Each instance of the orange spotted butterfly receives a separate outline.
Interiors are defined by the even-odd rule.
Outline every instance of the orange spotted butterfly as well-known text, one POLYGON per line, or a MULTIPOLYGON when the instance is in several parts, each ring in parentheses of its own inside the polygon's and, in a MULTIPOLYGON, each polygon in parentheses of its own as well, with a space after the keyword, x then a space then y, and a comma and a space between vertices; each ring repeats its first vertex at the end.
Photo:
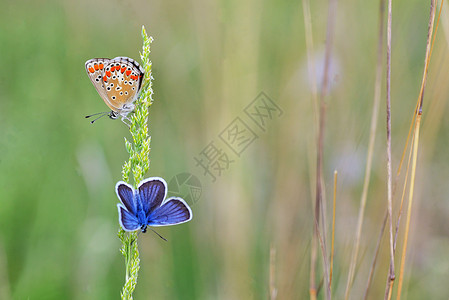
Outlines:
POLYGON ((130 120, 126 116, 135 109, 133 102, 136 100, 142 86, 142 82, 144 74, 143 68, 133 59, 126 57, 117 57, 112 59, 102 58, 96 58, 88 60, 85 64, 86 71, 92 83, 101 97, 111 110, 110 112, 104 112, 86 116, 88 118, 97 115, 101 115, 90 122, 93 123, 100 118, 107 115, 112 119, 116 119, 119 115, 122 121, 129 126, 124 119, 130 120))

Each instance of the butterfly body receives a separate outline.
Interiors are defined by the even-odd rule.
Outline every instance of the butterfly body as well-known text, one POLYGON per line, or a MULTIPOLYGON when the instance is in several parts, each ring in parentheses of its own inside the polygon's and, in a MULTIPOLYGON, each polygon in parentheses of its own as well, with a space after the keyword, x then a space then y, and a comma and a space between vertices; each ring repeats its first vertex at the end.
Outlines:
POLYGON ((141 203, 146 200, 140 198, 140 196, 139 193, 134 193, 134 196, 136 200, 135 202, 136 204, 136 214, 137 222, 140 226, 140 229, 143 231, 141 232, 146 232, 146 229, 148 222, 147 223, 148 217, 141 203))
POLYGON ((175 197, 165 199, 167 191, 167 185, 164 179, 157 177, 151 177, 140 182, 137 189, 133 189, 133 187, 123 181, 119 181, 116 185, 116 192, 121 203, 117 204, 119 215, 119 222, 122 228, 126 231, 134 231, 139 229, 143 232, 146 232, 147 226, 164 226, 180 224, 192 220, 192 212, 190 208, 183 199, 175 197))
POLYGON ((111 110, 108 114, 111 119, 121 116, 123 121, 127 119, 127 115, 134 110, 134 101, 136 100, 142 85, 144 70, 137 62, 130 58, 126 57, 117 57, 112 59, 104 58, 96 58, 88 60, 85 64, 85 68, 90 80, 105 103, 111 110))

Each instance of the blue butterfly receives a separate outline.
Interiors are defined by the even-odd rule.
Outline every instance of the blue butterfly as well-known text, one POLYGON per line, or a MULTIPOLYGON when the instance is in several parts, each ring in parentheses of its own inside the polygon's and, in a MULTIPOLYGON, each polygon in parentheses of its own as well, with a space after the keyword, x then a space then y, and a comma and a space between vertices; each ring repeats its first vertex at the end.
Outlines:
POLYGON ((164 179, 157 177, 152 177, 146 179, 139 183, 137 190, 134 190, 132 186, 120 180, 116 185, 116 192, 121 203, 117 204, 119 216, 119 222, 122 228, 126 231, 134 231, 139 229, 143 232, 146 232, 148 226, 164 226, 180 224, 192 220, 192 213, 191 209, 183 199, 176 197, 165 199, 167 192, 167 185, 164 179))

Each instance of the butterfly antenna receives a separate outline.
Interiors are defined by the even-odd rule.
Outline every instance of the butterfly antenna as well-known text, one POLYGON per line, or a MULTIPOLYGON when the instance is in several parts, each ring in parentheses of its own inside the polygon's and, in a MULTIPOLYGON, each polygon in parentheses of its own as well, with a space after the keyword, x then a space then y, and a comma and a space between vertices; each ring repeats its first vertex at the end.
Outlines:
POLYGON ((89 115, 85 116, 85 118, 89 118, 93 116, 95 116, 101 114, 106 114, 110 112, 108 111, 106 112, 102 112, 96 113, 89 115))
POLYGON ((85 116, 85 118, 89 118, 97 115, 101 115, 90 122, 92 124, 97 120, 109 114, 109 112, 99 112, 101 113, 97 113, 90 115, 85 116))
POLYGON ((150 227, 149 228, 162 239, 167 242, 167 239, 166 239, 154 230, 150 227))

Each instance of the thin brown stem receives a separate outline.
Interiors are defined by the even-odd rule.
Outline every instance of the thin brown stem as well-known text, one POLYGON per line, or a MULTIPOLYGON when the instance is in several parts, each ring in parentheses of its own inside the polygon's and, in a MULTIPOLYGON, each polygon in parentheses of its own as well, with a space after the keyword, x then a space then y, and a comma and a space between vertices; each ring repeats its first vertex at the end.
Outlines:
MULTIPOLYGON (((316 191, 315 214, 315 226, 314 235, 318 237, 322 248, 322 256, 325 274, 326 290, 327 299, 331 298, 328 273, 329 273, 327 258, 325 254, 325 242, 321 235, 319 225, 320 221, 320 213, 322 205, 323 195, 322 177, 323 161, 323 155, 324 135, 325 129, 326 109, 327 105, 325 100, 328 93, 328 89, 329 71, 331 58, 333 39, 333 30, 335 27, 336 0, 329 0, 327 29, 326 38, 326 42, 325 59, 322 83, 320 97, 320 103, 319 126, 317 144, 317 164, 316 191)), ((313 277, 311 280, 315 280, 313 277)))
POLYGON ((407 251, 408 240, 412 210, 416 169, 417 161, 417 156, 419 145, 420 124, 422 115, 422 108, 424 96, 424 91, 426 83, 429 62, 430 62, 432 39, 432 35, 434 27, 435 15, 436 11, 435 0, 431 0, 429 21, 426 47, 425 64, 420 93, 418 99, 419 107, 418 111, 415 111, 416 117, 416 121, 414 133, 414 140, 412 149, 413 153, 411 176, 409 194, 407 216, 404 239, 401 259, 401 263, 397 294, 397 299, 400 300, 403 283, 405 263, 407 251))
POLYGON ((333 270, 334 250, 335 229, 335 222, 336 208, 336 204, 337 184, 338 173, 335 169, 334 174, 334 183, 333 204, 333 208, 332 229, 331 250, 330 264, 329 281, 329 288, 332 292, 332 280, 333 270))
MULTIPOLYGON (((316 136, 318 136, 319 125, 318 124, 318 110, 317 91, 315 77, 315 67, 313 63, 313 43, 312 26, 310 8, 310 4, 309 0, 302 0, 303 7, 304 21, 305 27, 306 47, 307 51, 309 75, 311 79, 312 85, 311 83, 312 96, 314 107, 315 115, 315 124, 316 136)), ((310 300, 316 300, 317 291, 316 280, 316 269, 317 247, 317 239, 316 228, 314 224, 314 232, 312 236, 310 258, 309 288, 310 300)))
POLYGON ((329 273, 325 242, 320 231, 320 215, 322 210, 323 192, 323 179, 322 175, 323 163, 323 154, 324 134, 326 114, 326 107, 327 105, 325 100, 328 93, 328 86, 329 70, 331 55, 333 36, 333 32, 335 20, 336 0, 329 0, 327 32, 326 37, 326 46, 324 67, 322 84, 320 94, 320 105, 317 144, 316 186, 315 202, 314 225, 314 232, 312 241, 311 258, 310 283, 310 295, 311 299, 316 299, 316 286, 315 282, 316 278, 316 261, 317 241, 319 241, 322 252, 322 256, 324 268, 326 287, 326 296, 329 300, 331 297, 329 282, 329 273))
POLYGON ((390 264, 389 273, 385 296, 385 299, 390 299, 391 295, 390 291, 392 287, 395 278, 394 257, 393 223, 392 212, 392 166, 391 143, 391 40, 392 32, 391 34, 392 14, 392 0, 388 0, 387 36, 387 61, 386 104, 387 133, 387 195, 388 205, 387 203, 388 210, 390 246, 390 264))

